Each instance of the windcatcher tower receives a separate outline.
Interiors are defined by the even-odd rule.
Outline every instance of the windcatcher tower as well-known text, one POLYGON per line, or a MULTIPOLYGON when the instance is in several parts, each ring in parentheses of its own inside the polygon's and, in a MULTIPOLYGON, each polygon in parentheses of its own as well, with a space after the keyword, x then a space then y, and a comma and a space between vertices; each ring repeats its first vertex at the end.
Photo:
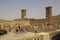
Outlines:
POLYGON ((26 9, 22 9, 21 11, 22 15, 21 14, 22 19, 25 19, 26 17, 26 9))
POLYGON ((52 7, 46 7, 46 18, 48 22, 50 22, 52 14, 52 7))

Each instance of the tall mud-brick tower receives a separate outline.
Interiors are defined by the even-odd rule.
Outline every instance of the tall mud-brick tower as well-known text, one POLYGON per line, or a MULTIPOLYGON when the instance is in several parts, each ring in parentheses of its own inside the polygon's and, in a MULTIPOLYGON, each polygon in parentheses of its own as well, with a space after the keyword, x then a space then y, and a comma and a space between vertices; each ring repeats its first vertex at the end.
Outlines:
POLYGON ((21 11, 22 15, 21 14, 22 19, 25 19, 26 17, 26 9, 22 9, 21 11))
POLYGON ((50 22, 52 14, 52 7, 46 7, 46 18, 48 22, 50 22))

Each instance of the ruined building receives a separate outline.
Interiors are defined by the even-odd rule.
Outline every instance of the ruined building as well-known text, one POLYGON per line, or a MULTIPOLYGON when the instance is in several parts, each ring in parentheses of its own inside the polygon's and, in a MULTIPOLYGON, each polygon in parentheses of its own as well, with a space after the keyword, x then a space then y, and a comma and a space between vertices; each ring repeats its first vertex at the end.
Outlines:
POLYGON ((57 26, 60 24, 60 15, 54 16, 52 16, 52 7, 46 7, 46 18, 44 19, 32 19, 26 18, 26 9, 22 9, 21 11, 22 15, 21 14, 21 19, 8 20, 6 20, 0 19, 0 29, 3 29, 8 31, 12 30, 14 26, 22 25, 26 27, 25 29, 28 31, 33 31, 38 30, 38 33, 40 31, 44 31, 55 30, 55 28, 60 28, 58 27, 54 27, 57 26), (50 24, 51 26, 52 27, 49 26, 50 24), (53 28, 53 29, 52 30, 52 28, 53 28))

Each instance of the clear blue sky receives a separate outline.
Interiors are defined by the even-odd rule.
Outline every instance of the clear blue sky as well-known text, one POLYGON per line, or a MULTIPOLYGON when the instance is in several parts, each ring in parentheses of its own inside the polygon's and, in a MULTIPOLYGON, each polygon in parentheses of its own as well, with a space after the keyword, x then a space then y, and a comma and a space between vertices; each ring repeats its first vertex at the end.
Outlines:
POLYGON ((27 18, 45 18, 45 13, 46 15, 45 11, 45 7, 50 6, 52 6, 53 12, 52 16, 53 15, 59 15, 60 13, 60 0, 0 0, 0 19, 16 19, 21 18, 21 9, 26 9, 27 11, 27 18))

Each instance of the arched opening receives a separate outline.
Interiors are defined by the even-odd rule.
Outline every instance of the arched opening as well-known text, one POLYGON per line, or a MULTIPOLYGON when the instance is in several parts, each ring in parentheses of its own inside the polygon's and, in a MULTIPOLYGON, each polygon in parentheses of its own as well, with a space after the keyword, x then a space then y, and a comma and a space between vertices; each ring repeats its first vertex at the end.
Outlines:
POLYGON ((58 34, 52 37, 52 40, 60 40, 60 33, 58 33, 58 34))
POLYGON ((18 32, 18 29, 16 29, 16 32, 18 32))

